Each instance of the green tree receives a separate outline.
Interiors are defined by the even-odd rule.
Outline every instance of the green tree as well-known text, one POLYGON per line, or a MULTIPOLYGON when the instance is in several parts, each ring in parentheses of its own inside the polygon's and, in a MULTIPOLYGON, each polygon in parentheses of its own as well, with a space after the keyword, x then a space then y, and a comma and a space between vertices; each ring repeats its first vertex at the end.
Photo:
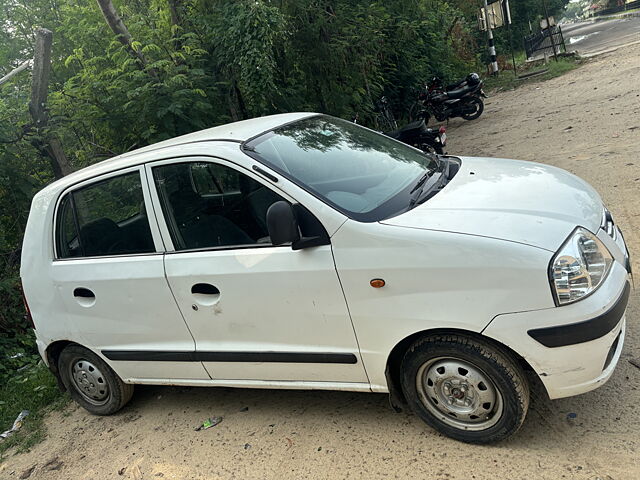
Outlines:
POLYGON ((416 88, 434 74, 453 79, 477 67, 475 19, 467 2, 436 0, 113 0, 83 1, 77 0, 0 0, 0 78, 34 55, 34 31, 40 26, 53 32, 52 69, 48 88, 47 129, 35 129, 28 110, 32 73, 25 69, 0 86, 0 303, 0 333, 4 342, 26 328, 21 318, 18 273, 21 240, 32 194, 54 179, 51 166, 34 145, 39 135, 55 134, 75 170, 104 159, 161 140, 230 121, 279 112, 318 111, 349 119, 358 114, 360 122, 375 126, 375 102, 382 94, 390 98, 399 116, 415 98, 416 88))

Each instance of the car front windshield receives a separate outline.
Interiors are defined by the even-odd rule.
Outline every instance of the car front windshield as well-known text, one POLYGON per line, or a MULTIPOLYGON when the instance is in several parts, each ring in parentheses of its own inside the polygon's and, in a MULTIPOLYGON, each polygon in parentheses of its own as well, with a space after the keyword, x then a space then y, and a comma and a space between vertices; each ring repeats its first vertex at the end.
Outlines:
POLYGON ((245 151, 350 217, 362 221, 378 221, 401 213, 410 207, 412 188, 427 171, 434 171, 439 166, 436 159, 388 137, 344 120, 322 115, 304 119, 281 126, 250 141, 245 146, 245 151))

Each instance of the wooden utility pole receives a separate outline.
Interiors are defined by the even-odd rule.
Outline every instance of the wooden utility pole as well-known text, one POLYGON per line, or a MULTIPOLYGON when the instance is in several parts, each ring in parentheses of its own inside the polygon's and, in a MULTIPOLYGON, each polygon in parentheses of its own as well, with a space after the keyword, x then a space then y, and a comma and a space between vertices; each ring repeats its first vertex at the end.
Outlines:
POLYGON ((49 158, 55 177, 60 178, 72 172, 72 169, 57 137, 47 132, 48 120, 47 101, 49 77, 51 66, 51 51, 53 35, 51 31, 40 27, 36 32, 36 40, 34 52, 31 95, 29 106, 29 110, 35 129, 39 134, 31 142, 36 149, 49 158))

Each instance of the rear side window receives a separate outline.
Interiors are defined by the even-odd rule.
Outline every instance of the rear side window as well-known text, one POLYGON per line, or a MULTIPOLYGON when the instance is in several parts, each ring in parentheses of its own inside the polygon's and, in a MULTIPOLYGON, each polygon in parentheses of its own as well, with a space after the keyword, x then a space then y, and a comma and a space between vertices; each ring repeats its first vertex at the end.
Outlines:
POLYGON ((58 258, 69 258, 82 256, 73 209, 73 203, 72 194, 67 194, 60 204, 59 208, 57 229, 58 228, 57 236, 58 258))
POLYGON ((139 172, 132 172, 95 183, 72 192, 65 196, 59 206, 56 237, 58 258, 71 258, 78 257, 149 253, 155 250, 145 206, 139 172))

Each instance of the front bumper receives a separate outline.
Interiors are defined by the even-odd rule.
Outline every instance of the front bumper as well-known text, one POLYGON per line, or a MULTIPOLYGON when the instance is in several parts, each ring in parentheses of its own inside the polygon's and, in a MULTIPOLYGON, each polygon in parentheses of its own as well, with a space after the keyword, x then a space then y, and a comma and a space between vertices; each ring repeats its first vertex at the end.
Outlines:
POLYGON ((536 372, 544 385, 551 399, 573 396, 592 390, 605 383, 611 376, 620 357, 624 342, 625 326, 625 313, 629 290, 628 273, 622 263, 614 262, 608 277, 598 289, 588 297, 572 304, 548 309, 499 315, 488 325, 483 334, 505 344, 522 356, 536 372))

